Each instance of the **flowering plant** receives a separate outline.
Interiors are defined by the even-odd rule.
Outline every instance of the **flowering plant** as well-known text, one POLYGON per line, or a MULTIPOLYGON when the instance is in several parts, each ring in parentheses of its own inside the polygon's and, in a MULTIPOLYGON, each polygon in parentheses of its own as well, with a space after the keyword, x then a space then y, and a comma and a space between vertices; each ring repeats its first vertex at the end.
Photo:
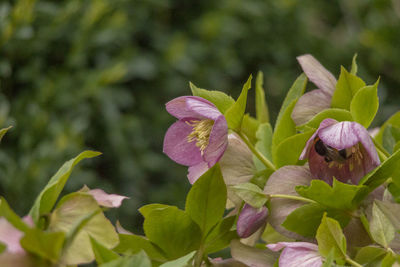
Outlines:
MULTIPOLYGON (((3 197, 0 202, 0 266, 75 266, 95 261, 100 266, 176 267, 195 266, 282 266, 396 266, 400 265, 400 112, 396 113, 380 127, 368 130, 378 110, 378 82, 368 86, 357 74, 357 64, 354 56, 350 72, 342 67, 338 80, 311 55, 304 55, 297 58, 304 72, 297 78, 287 94, 274 125, 270 122, 263 84, 263 73, 258 73, 255 85, 255 117, 245 113, 248 93, 252 83, 251 75, 236 100, 222 92, 205 90, 190 84, 192 96, 177 97, 166 104, 166 110, 178 120, 166 131, 163 152, 175 162, 188 167, 188 179, 192 186, 186 198, 185 210, 159 203, 146 205, 138 209, 144 218, 144 236, 127 231, 117 222, 115 227, 103 214, 108 208, 118 208, 126 197, 107 193, 99 189, 90 189, 85 186, 79 191, 58 198, 75 165, 83 159, 98 156, 98 152, 86 151, 64 164, 38 196, 28 215, 22 218, 13 212, 3 197), (310 82, 319 88, 304 93, 310 82)), ((0 131, 0 138, 7 132, 7 128, 0 131)))

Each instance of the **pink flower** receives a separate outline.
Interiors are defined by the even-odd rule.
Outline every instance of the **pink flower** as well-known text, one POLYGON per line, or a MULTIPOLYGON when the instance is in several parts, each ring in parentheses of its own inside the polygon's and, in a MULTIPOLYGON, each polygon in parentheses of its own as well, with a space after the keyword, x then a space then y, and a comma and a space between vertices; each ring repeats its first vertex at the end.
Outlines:
POLYGON ((317 114, 325 109, 331 108, 331 100, 336 87, 337 82, 335 77, 318 62, 312 55, 307 54, 297 57, 298 61, 309 80, 315 84, 318 88, 317 90, 313 90, 304 94, 297 102, 292 113, 292 118, 296 125, 304 124, 317 114))
POLYGON ((368 132, 363 126, 356 122, 342 121, 344 122, 338 122, 332 119, 325 119, 320 125, 318 129, 308 141, 299 159, 304 159, 308 158, 309 162, 309 166, 311 173, 314 177, 325 181, 332 185, 333 177, 342 182, 350 182, 357 185, 361 178, 380 164, 380 161, 374 145, 368 132))
POLYGON ((163 151, 173 160, 178 163, 189 167, 188 179, 192 184, 208 169, 218 162, 224 153, 228 143, 227 134, 228 136, 228 126, 225 118, 215 105, 208 101, 200 97, 192 96, 184 96, 173 99, 166 104, 167 111, 179 120, 171 125, 165 136, 163 151))
POLYGON ((322 266, 323 260, 322 256, 319 254, 317 245, 312 243, 304 242, 279 242, 275 244, 268 244, 267 246, 270 250, 277 251, 283 249, 280 255, 279 260, 279 267, 290 267, 294 266, 299 267, 318 267, 322 266))
POLYGON ((264 206, 259 209, 255 208, 248 204, 245 204, 239 215, 237 223, 237 230, 238 236, 242 238, 246 238, 250 236, 258 230, 266 221, 266 220, 268 213, 268 209, 264 206))

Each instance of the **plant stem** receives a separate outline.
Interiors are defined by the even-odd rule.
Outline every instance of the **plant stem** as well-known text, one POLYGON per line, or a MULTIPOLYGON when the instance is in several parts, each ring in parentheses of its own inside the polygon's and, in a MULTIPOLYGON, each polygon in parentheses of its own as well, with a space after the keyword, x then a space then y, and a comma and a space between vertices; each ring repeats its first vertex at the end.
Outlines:
POLYGON ((194 260, 194 265, 192 266, 197 267, 201 267, 202 262, 203 262, 204 247, 203 243, 199 248, 199 249, 196 254, 194 260))
POLYGON ((248 147, 257 158, 267 167, 273 170, 274 171, 276 171, 276 168, 272 162, 271 162, 263 155, 257 150, 245 135, 241 132, 237 132, 237 133, 246 144, 248 147))
POLYGON ((346 261, 352 265, 356 267, 364 267, 362 265, 356 262, 350 258, 346 256, 346 261))
POLYGON ((296 200, 306 202, 313 203, 317 203, 316 201, 306 198, 299 196, 290 195, 280 194, 270 194, 272 195, 267 195, 271 198, 280 198, 296 200))
POLYGON ((379 155, 385 160, 389 157, 390 157, 390 155, 374 138, 372 138, 374 144, 377 149, 379 155))

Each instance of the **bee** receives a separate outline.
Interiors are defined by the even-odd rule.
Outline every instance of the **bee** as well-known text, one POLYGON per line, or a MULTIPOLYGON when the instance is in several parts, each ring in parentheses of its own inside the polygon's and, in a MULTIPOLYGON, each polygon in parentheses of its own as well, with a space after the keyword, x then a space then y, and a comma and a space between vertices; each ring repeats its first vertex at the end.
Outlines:
POLYGON ((330 162, 335 161, 339 163, 343 163, 352 156, 351 149, 346 149, 338 150, 330 146, 324 144, 322 140, 320 140, 317 136, 314 141, 314 148, 315 150, 319 155, 324 157, 325 162, 329 163, 330 162))

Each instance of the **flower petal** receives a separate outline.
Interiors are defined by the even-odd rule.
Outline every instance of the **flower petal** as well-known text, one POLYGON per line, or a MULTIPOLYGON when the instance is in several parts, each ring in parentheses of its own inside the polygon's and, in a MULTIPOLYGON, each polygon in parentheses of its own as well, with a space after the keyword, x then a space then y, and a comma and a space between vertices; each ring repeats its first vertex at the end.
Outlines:
POLYGON ((191 166, 188 168, 188 173, 187 177, 188 177, 190 183, 193 184, 197 181, 197 179, 201 177, 209 168, 207 163, 202 161, 203 162, 198 163, 197 165, 191 166))
POLYGON ((102 190, 100 189, 93 189, 86 192, 91 195, 92 195, 99 205, 104 207, 113 208, 117 208, 121 206, 122 202, 124 199, 128 199, 129 197, 113 194, 108 194, 102 190))
POLYGON ((0 241, 6 245, 7 246, 6 251, 12 253, 25 253, 24 249, 22 248, 20 244, 20 240, 24 234, 23 232, 17 229, 3 217, 1 218, 0 219, 0 241))
POLYGON ((297 59, 302 68, 304 72, 311 82, 312 82, 320 89, 332 96, 335 89, 337 81, 335 77, 326 69, 321 65, 319 61, 315 59, 312 55, 306 54, 301 56, 297 57, 297 59))
POLYGON ((273 244, 269 244, 266 246, 270 249, 274 251, 278 251, 285 247, 290 248, 296 248, 307 249, 311 250, 318 251, 318 246, 315 244, 307 242, 280 242, 273 244))
MULTIPOLYGON (((263 193, 270 194, 282 194, 298 196, 297 192, 295 190, 295 186, 302 185, 308 186, 313 178, 307 166, 284 166, 272 174, 268 180, 263 193)), ((281 225, 285 220, 288 215, 296 209, 304 205, 304 202, 288 199, 272 198, 270 202, 270 212, 268 217, 268 221, 275 230, 288 237, 308 241, 309 239, 288 230, 281 225)))
POLYGON ((322 90, 314 90, 304 94, 304 95, 300 97, 295 106, 291 115, 292 118, 296 125, 301 125, 306 123, 316 115, 322 111, 326 109, 330 108, 331 102, 331 95, 322 90))
POLYGON ((322 258, 318 251, 318 247, 316 244, 305 242, 279 242, 275 244, 268 244, 267 247, 273 251, 278 251, 284 248, 280 256, 279 261, 279 267, 288 267, 295 266, 306 267, 310 266, 314 267, 318 267, 322 265, 322 258))
POLYGON ((253 161, 253 154, 244 142, 235 134, 228 134, 228 145, 225 151, 223 156, 219 162, 225 183, 227 185, 236 185, 242 183, 248 182, 254 176, 255 168, 253 161))
POLYGON ((192 132, 192 127, 188 125, 183 121, 178 121, 173 124, 170 127, 167 131, 164 138, 163 151, 166 154, 173 160, 178 163, 187 166, 192 166, 197 164, 203 161, 200 150, 196 145, 196 142, 187 142, 187 136, 192 132))
POLYGON ((208 167, 211 168, 214 164, 220 160, 224 153, 228 145, 228 137, 227 139, 228 128, 226 120, 224 116, 220 115, 215 121, 210 134, 208 146, 205 148, 203 158, 208 163, 208 167))
POLYGON ((172 115, 179 119, 188 118, 192 118, 203 119, 208 118, 214 120, 218 118, 221 114, 214 104, 207 100, 200 97, 194 96, 182 96, 169 101, 166 105, 166 110, 172 115))
POLYGON ((268 209, 264 206, 259 209, 255 208, 250 205, 246 203, 240 213, 238 218, 237 225, 237 232, 240 238, 246 238, 250 236, 258 230, 266 221, 266 220, 268 213, 268 209))

